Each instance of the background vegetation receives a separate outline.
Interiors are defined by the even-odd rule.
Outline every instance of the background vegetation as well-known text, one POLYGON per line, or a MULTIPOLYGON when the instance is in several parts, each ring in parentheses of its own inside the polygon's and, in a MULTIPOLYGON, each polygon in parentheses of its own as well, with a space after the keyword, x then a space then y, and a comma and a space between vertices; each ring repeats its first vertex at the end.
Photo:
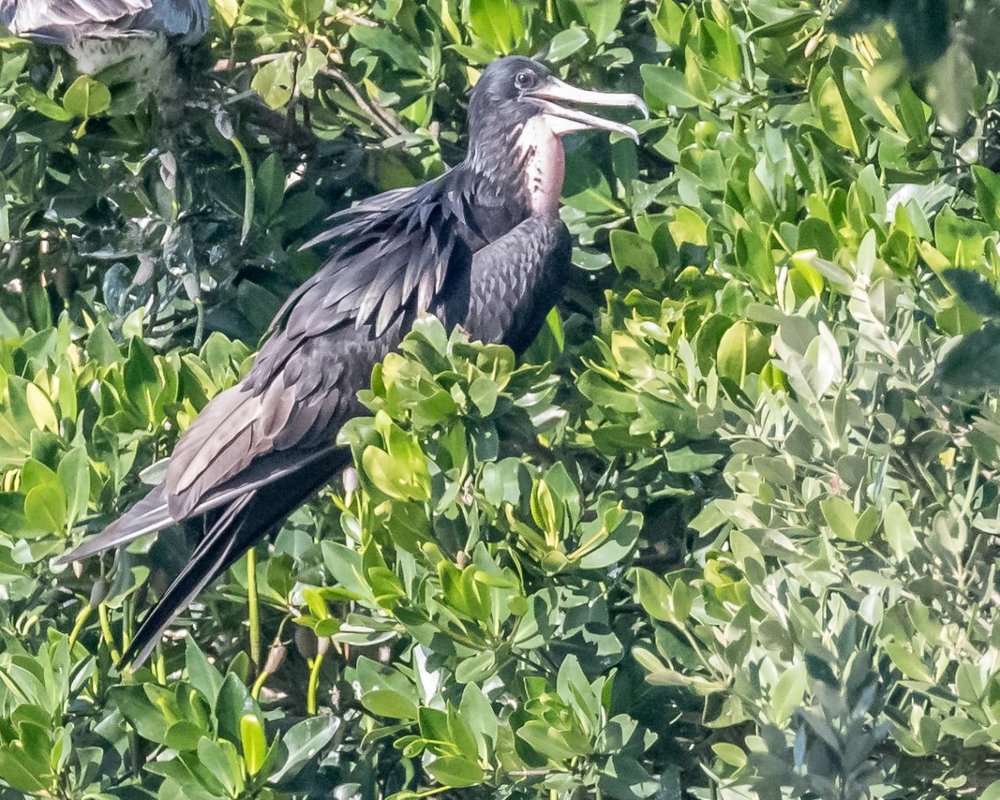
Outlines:
POLYGON ((991 387, 1000 373, 1000 188, 995 79, 995 3, 849 1, 840 8, 793 0, 619 2, 615 0, 376 0, 215 0, 210 38, 178 65, 184 101, 151 98, 114 72, 78 78, 62 56, 10 39, 0 41, 0 469, 0 797, 105 798, 509 797, 716 798, 1000 798, 1000 639, 996 537, 1000 530, 1000 408, 991 387), (359 468, 305 509, 195 604, 136 675, 113 667, 137 619, 198 535, 184 530, 57 573, 49 561, 140 497, 180 432, 214 393, 238 380, 281 298, 321 263, 322 253, 300 250, 329 213, 371 193, 426 180, 462 157, 466 95, 483 65, 507 52, 538 54, 568 81, 642 93, 654 111, 639 146, 598 136, 570 139, 563 213, 577 240, 575 274, 540 340, 520 363, 505 348, 470 343, 427 319, 376 372, 364 400, 373 413, 344 432, 359 468), (248 607, 248 576, 261 599, 248 607))

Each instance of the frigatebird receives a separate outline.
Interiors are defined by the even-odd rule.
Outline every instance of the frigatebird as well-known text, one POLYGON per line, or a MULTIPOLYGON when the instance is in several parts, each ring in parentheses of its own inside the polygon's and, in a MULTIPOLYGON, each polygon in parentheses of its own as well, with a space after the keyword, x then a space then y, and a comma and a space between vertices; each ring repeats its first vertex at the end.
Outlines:
POLYGON ((570 236, 558 213, 564 170, 563 135, 596 128, 639 139, 634 128, 585 113, 567 103, 638 108, 648 116, 644 102, 636 95, 587 91, 566 85, 535 60, 511 55, 486 67, 471 95, 468 112, 469 140, 466 158, 455 168, 416 188, 389 191, 332 216, 333 226, 305 246, 324 246, 329 254, 323 267, 291 295, 280 310, 251 370, 239 384, 215 395, 180 438, 169 461, 164 481, 102 532, 57 560, 64 564, 118 546, 186 520, 201 518, 205 529, 190 558, 142 622, 121 662, 141 665, 172 618, 210 582, 341 471, 350 461, 349 450, 334 444, 339 429, 349 419, 364 412, 356 393, 368 384, 373 366, 396 348, 419 314, 433 313, 448 327, 462 325, 473 339, 504 343, 521 352, 536 336, 570 270, 570 236))
POLYGON ((193 45, 202 39, 207 31, 210 15, 208 0, 0 0, 0 23, 15 35, 45 44, 64 48, 73 58, 80 72, 92 74, 114 64, 133 58, 136 62, 135 74, 129 77, 137 82, 150 83, 165 71, 163 59, 167 57, 169 43, 193 45))

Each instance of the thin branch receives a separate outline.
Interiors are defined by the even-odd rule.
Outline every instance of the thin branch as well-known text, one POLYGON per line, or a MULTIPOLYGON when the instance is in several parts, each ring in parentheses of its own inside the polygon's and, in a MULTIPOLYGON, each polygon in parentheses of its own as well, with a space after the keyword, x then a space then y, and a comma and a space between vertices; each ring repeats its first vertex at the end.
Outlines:
POLYGON ((405 135, 409 132, 402 126, 389 111, 376 101, 366 99, 342 70, 329 64, 321 73, 335 80, 351 97, 355 102, 387 136, 405 135))

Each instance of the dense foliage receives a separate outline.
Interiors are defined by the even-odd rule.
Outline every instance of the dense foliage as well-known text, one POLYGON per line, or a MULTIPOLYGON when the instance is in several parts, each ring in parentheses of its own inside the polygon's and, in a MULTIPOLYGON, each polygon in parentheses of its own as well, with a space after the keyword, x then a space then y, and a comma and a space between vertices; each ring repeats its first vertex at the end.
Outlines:
POLYGON ((115 71, 79 78, 61 53, 0 39, 0 471, 0 798, 77 798, 513 797, 722 798, 1000 797, 1000 637, 996 537, 1000 532, 1000 407, 993 386, 1000 366, 1000 176, 993 175, 996 86, 973 33, 989 39, 992 4, 968 1, 953 25, 943 2, 850 2, 841 9, 795 0, 621 2, 617 0, 360 0, 216 0, 210 41, 175 65, 181 93, 150 95, 115 71), (640 145, 601 135, 570 139, 563 216, 576 237, 575 274, 538 341, 520 362, 505 347, 475 343, 427 318, 375 372, 363 399, 373 413, 342 432, 356 457, 354 470, 200 597, 136 674, 114 667, 138 617, 186 557, 199 531, 182 529, 59 572, 49 562, 140 497, 184 428, 212 395, 239 379, 280 300, 319 264, 323 253, 301 248, 331 212, 362 197, 436 176, 463 153, 464 100, 482 65, 506 52, 537 54, 574 84, 642 92, 653 112, 640 145))

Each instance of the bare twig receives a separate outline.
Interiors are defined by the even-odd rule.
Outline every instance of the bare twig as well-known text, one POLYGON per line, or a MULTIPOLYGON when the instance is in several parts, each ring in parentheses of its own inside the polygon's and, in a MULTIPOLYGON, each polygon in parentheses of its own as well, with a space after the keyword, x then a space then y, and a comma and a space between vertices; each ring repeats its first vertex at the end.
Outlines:
POLYGON ((351 97, 376 125, 388 136, 404 135, 409 132, 399 123, 391 113, 374 100, 366 99, 343 71, 332 65, 323 69, 322 73, 335 80, 351 97))

